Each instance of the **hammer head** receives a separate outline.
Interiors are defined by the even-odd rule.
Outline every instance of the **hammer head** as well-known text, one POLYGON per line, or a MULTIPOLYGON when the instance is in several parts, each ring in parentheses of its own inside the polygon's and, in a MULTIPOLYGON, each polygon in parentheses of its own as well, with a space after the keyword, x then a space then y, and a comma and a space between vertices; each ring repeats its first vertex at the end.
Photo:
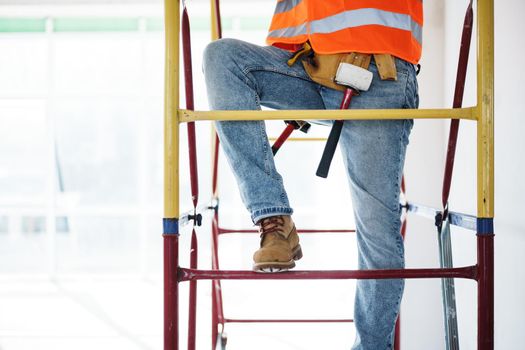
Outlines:
POLYGON ((336 75, 335 79, 336 83, 352 88, 359 91, 367 91, 371 84, 373 76, 371 72, 366 69, 351 64, 345 63, 340 63, 336 75))
POLYGON ((311 124, 305 121, 299 120, 285 120, 285 123, 293 125, 295 130, 298 130, 304 133, 308 133, 309 130, 311 126, 311 124))

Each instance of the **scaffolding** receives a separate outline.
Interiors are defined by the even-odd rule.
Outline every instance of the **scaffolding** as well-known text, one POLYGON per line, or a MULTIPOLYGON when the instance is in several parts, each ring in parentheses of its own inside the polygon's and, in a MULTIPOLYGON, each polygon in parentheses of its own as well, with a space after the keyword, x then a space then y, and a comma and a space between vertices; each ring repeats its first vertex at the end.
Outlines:
MULTIPOLYGON (((458 349, 456 317, 447 311, 450 306, 455 308, 453 279, 460 278, 477 281, 478 302, 478 350, 489 350, 494 348, 494 176, 494 25, 493 0, 478 0, 476 9, 477 29, 477 105, 461 108, 468 55, 468 47, 464 50, 466 27, 472 28, 472 0, 469 5, 465 21, 453 109, 337 110, 222 111, 194 111, 188 14, 185 9, 181 12, 181 0, 165 0, 166 65, 165 72, 164 178, 165 184, 163 231, 164 251, 164 350, 179 350, 179 282, 190 282, 188 349, 195 350, 196 330, 197 280, 212 280, 212 349, 220 349, 226 345, 221 331, 227 322, 351 322, 351 320, 237 320, 224 318, 220 280, 347 279, 442 278, 443 299, 447 349, 458 349), (378 270, 293 271, 279 274, 262 274, 249 271, 227 271, 219 269, 218 252, 218 235, 234 232, 246 232, 246 230, 224 229, 219 226, 217 180, 219 143, 217 135, 213 136, 212 204, 204 208, 214 210, 212 225, 212 270, 197 270, 197 237, 194 226, 191 239, 190 268, 179 267, 179 227, 183 221, 199 225, 202 218, 198 206, 198 188, 194 122, 221 120, 327 120, 452 119, 443 188, 442 209, 435 209, 409 202, 402 204, 407 211, 435 219, 439 234, 441 268, 378 270), (463 119, 477 122, 477 215, 470 215, 449 211, 448 201, 459 122, 463 119), (181 214, 179 210, 179 126, 187 122, 190 157, 191 190, 194 208, 189 214, 181 214), (459 226, 477 233, 477 264, 470 266, 452 267, 449 225, 459 226), (183 34, 186 92, 186 109, 181 109, 179 103, 180 68, 179 64, 181 28, 183 34)), ((212 16, 212 35, 215 40, 221 36, 219 0, 211 0, 212 16)), ((337 230, 305 230, 312 232, 337 232, 337 230)), ((399 350, 399 343, 394 347, 399 350)))

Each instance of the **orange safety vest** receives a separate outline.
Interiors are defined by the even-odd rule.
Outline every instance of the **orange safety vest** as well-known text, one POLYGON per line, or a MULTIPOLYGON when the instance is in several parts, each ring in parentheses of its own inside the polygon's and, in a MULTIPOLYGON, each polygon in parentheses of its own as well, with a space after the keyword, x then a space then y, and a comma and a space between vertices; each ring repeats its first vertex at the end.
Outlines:
POLYGON ((310 41, 315 52, 322 54, 328 54, 354 52, 384 54, 390 54, 415 64, 420 60, 422 47, 423 5, 423 0, 278 0, 267 39, 267 44, 289 50, 297 50, 305 41, 310 41))

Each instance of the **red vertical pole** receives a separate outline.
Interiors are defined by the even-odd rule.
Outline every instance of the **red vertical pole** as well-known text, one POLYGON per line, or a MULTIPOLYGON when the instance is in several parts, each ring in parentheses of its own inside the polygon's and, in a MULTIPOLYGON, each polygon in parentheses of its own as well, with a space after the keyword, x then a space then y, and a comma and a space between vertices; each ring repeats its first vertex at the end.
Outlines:
POLYGON ((401 330, 401 316, 399 315, 397 319, 395 327, 394 346, 394 350, 400 350, 401 348, 400 332, 401 330))
MULTIPOLYGON (((212 350, 215 350, 218 334, 218 322, 219 324, 218 315, 218 289, 217 291, 219 281, 211 281, 211 285, 212 291, 211 290, 212 307, 211 338, 212 350)), ((219 139, 217 134, 215 133, 213 141, 214 142, 212 164, 212 191, 214 200, 218 198, 217 186, 218 184, 218 167, 219 145, 219 139)), ((212 224, 212 233, 212 269, 218 269, 217 262, 218 264, 218 239, 219 235, 218 218, 218 208, 215 208, 212 224)), ((218 205, 217 201, 215 204, 218 205)))
POLYGON ((179 237, 178 233, 163 233, 164 249, 164 350, 178 350, 178 306, 179 288, 178 271, 178 243, 179 237))
MULTIPOLYGON (((212 314, 211 316, 212 320, 211 325, 212 328, 211 333, 211 338, 212 350, 215 350, 218 335, 219 313, 219 298, 223 296, 219 294, 220 282, 212 280, 211 283, 212 314)), ((218 207, 218 171, 219 149, 219 139, 217 133, 215 132, 213 140, 212 171, 212 192, 215 203, 218 207)), ((212 242, 212 269, 218 269, 218 241, 219 237, 218 210, 216 206, 212 222, 212 230, 211 234, 212 242)))
POLYGON ((477 238, 478 260, 478 350, 494 350, 494 238, 493 229, 488 230, 492 232, 480 232, 480 220, 487 220, 492 221, 492 219, 478 219, 478 233, 477 238))
MULTIPOLYGON (((188 328, 188 350, 195 350, 196 346, 196 321, 197 299, 197 281, 189 281, 189 305, 188 328)), ((198 265, 198 253, 197 238, 196 233, 194 228, 192 231, 191 245, 190 262, 190 268, 197 269, 198 265)))
POLYGON ((213 148, 213 158, 212 162, 213 162, 212 168, 213 166, 212 175, 212 194, 214 199, 218 199, 218 172, 219 150, 220 143, 218 135, 215 131, 214 143, 213 148))
MULTIPOLYGON (((462 106, 466 77, 472 33, 473 21, 473 16, 472 1, 469 2, 464 21, 457 71, 455 89, 453 103, 453 108, 459 108, 462 106)), ((444 173, 442 191, 442 202, 443 208, 447 208, 451 185, 456 149, 460 119, 453 119, 451 121, 444 173)), ((446 219, 445 214, 443 219, 446 219)))
POLYGON ((211 339, 211 346, 212 350, 215 350, 218 333, 217 329, 218 325, 217 316, 217 307, 216 300, 214 296, 214 290, 215 292, 213 281, 212 282, 212 323, 211 328, 212 326, 211 339))
MULTIPOLYGON (((183 54, 185 86, 186 100, 186 108, 189 110, 194 110, 194 96, 192 70, 191 42, 190 33, 190 26, 188 14, 185 7, 182 14, 182 28, 183 54)), ((194 122, 188 122, 187 126, 189 153, 189 161, 190 177, 192 198, 194 209, 197 205, 199 188, 198 187, 198 179, 197 160, 196 147, 195 124, 194 122)))
MULTIPOLYGON (((224 317, 222 299, 222 292, 220 280, 213 280, 212 283, 212 349, 215 349, 218 333, 218 325, 220 324, 224 326, 224 317)), ((218 213, 217 209, 214 215, 214 219, 212 225, 212 270, 219 270, 218 246, 219 232, 218 213)))
MULTIPOLYGON (((218 306, 217 285, 216 281, 212 280, 211 282, 212 286, 212 291, 211 295, 212 301, 212 305, 211 340, 212 350, 215 350, 218 333, 218 306)), ((212 225, 212 269, 216 269, 215 261, 215 257, 217 253, 217 249, 218 229, 217 218, 218 216, 217 211, 214 214, 212 225)))
MULTIPOLYGON (((182 30, 183 52, 186 100, 186 107, 189 111, 194 109, 194 96, 192 70, 191 51, 190 24, 187 9, 184 7, 182 15, 182 30)), ((198 182, 197 159, 196 148, 195 123, 191 122, 187 124, 188 138, 189 162, 191 190, 193 206, 195 211, 198 202, 198 197, 199 193, 198 182)), ((197 282, 192 280, 189 284, 189 304, 188 327, 188 350, 195 350, 196 342, 196 334, 197 282)), ((195 269, 197 268, 198 254, 197 238, 195 229, 192 230, 190 260, 190 267, 195 269)))

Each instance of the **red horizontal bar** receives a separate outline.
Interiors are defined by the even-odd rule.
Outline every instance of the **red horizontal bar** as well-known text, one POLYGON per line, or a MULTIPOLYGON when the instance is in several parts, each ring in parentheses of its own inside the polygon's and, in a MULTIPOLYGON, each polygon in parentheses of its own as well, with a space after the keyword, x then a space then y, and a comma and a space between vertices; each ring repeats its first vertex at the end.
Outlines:
POLYGON ((353 319, 263 319, 224 319, 224 323, 350 323, 354 322, 353 319))
MULTIPOLYGON (((356 229, 302 229, 298 229, 297 232, 300 233, 354 233, 356 229)), ((236 233, 259 233, 259 231, 254 229, 237 229, 219 228, 219 234, 236 233)))
POLYGON ((298 229, 297 232, 300 233, 354 233, 357 231, 354 229, 308 229, 298 229))
POLYGON ((428 269, 401 269, 379 270, 343 270, 293 271, 278 273, 259 273, 251 271, 201 270, 182 268, 179 269, 179 281, 208 280, 303 280, 326 279, 386 279, 407 278, 411 279, 422 278, 456 278, 477 279, 477 266, 468 266, 459 268, 448 268, 442 269, 438 268, 428 269))

